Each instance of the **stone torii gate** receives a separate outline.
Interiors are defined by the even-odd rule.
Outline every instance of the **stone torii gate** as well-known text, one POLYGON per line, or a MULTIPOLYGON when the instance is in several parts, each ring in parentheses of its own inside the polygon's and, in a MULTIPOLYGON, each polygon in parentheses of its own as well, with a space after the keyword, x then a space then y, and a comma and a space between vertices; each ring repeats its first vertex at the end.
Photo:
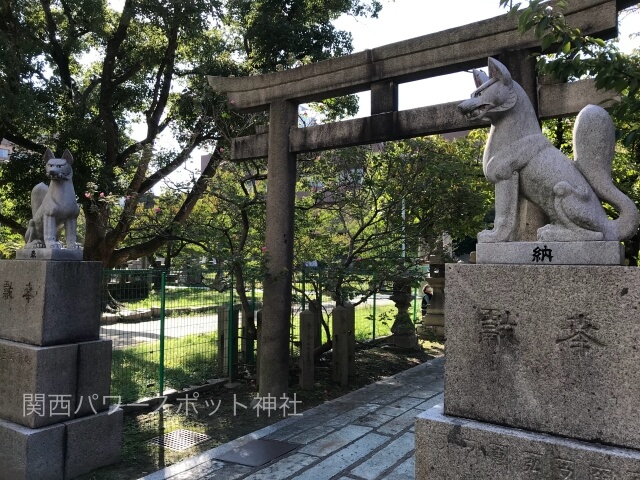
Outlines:
MULTIPOLYGON (((232 159, 239 161, 262 157, 268 157, 268 193, 266 201, 266 247, 268 256, 259 347, 260 363, 259 384, 261 397, 271 395, 279 398, 287 393, 289 361, 288 344, 290 323, 293 258, 294 208, 297 154, 471 129, 487 126, 466 119, 457 110, 457 101, 398 112, 398 84, 486 66, 488 56, 497 57, 511 72, 513 77, 527 92, 540 120, 575 114, 588 103, 599 104, 611 98, 611 94, 596 90, 592 79, 568 83, 546 84, 538 81, 531 53, 540 47, 532 31, 522 36, 517 29, 517 19, 504 15, 498 17, 281 72, 249 77, 207 77, 213 91, 227 94, 229 106, 241 112, 269 111, 269 131, 232 139, 232 159), (298 129, 298 104, 361 92, 371 90, 371 116, 345 121, 298 129)), ((611 38, 617 34, 617 11, 636 3, 628 0, 581 0, 571 2, 565 14, 569 24, 590 35, 611 38)), ((534 232, 539 225, 529 205, 522 228, 534 232)), ((474 87, 470 77, 469 93, 474 87)), ((461 91, 461 100, 467 95, 461 91)))

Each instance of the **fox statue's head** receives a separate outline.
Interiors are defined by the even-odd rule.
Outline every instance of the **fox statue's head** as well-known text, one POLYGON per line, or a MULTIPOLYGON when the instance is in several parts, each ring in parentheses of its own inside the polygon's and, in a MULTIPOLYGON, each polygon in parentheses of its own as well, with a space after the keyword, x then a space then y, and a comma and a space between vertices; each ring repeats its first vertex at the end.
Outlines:
POLYGON ((69 150, 65 150, 61 158, 56 158, 51 150, 47 149, 44 156, 44 160, 46 163, 45 168, 47 177, 53 180, 70 180, 73 174, 72 165, 74 160, 69 150))
POLYGON ((500 113, 508 110, 515 106, 518 96, 514 86, 514 82, 507 68, 501 63, 493 58, 489 58, 488 63, 489 76, 480 70, 474 70, 473 75, 477 89, 471 94, 471 98, 458 105, 459 110, 470 120, 480 120, 484 119, 491 120, 498 117, 500 113))

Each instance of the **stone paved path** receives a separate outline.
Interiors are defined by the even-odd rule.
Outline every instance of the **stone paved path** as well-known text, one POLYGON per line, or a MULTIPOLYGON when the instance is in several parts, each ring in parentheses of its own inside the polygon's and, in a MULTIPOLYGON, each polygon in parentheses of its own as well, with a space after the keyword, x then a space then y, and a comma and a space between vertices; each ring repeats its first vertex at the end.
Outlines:
POLYGON ((233 480, 237 479, 256 480, 405 480, 414 478, 414 419, 420 413, 443 401, 443 372, 444 358, 440 357, 304 412, 302 416, 292 417, 149 475, 143 480, 187 480, 210 479, 233 480), (281 440, 300 444, 300 448, 261 467, 248 467, 216 460, 212 457, 257 438, 281 440))

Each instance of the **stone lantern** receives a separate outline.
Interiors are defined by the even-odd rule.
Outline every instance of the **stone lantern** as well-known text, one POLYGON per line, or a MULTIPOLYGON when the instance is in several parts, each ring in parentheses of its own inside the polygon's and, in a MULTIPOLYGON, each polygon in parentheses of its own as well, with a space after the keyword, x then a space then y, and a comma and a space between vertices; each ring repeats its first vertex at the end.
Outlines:
POLYGON ((419 348, 416 330, 410 315, 409 310, 413 297, 411 287, 411 279, 399 276, 394 279, 393 286, 393 294, 389 297, 395 304, 398 311, 394 322, 391 328, 392 336, 388 339, 392 345, 403 348, 414 349, 419 348))

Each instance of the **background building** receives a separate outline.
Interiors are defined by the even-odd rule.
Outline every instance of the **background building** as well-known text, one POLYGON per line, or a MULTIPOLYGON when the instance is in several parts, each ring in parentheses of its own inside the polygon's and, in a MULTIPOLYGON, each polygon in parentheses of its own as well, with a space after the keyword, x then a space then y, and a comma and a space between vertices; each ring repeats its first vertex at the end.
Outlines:
POLYGON ((2 139, 0 143, 0 162, 7 162, 13 150, 13 144, 4 139, 2 139))

